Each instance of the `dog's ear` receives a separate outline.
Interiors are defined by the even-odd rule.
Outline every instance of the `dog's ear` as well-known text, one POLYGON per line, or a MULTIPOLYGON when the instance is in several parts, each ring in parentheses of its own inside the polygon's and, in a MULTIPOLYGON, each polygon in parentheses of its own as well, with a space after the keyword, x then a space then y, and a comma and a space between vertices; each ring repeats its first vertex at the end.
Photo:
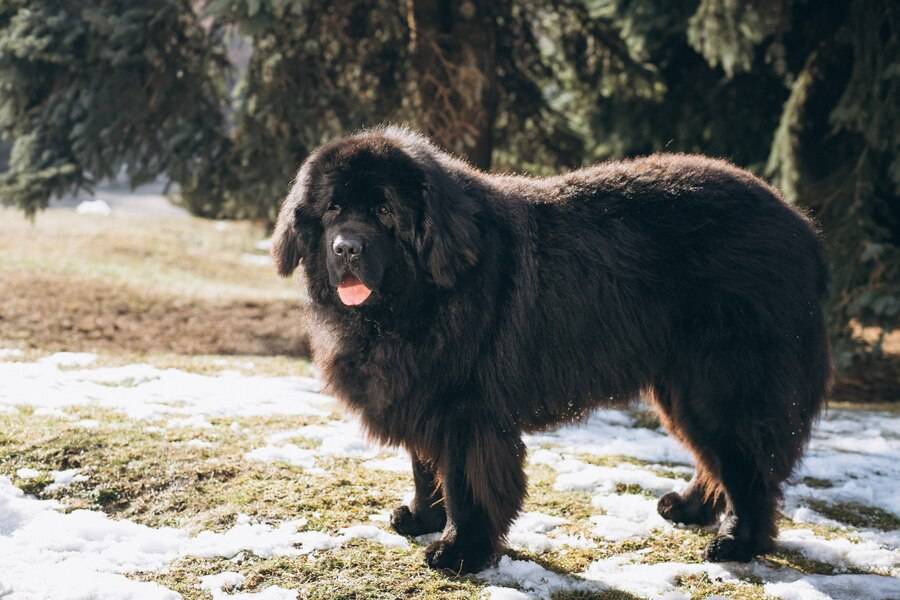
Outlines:
POLYGON ((282 206, 272 237, 271 254, 275 262, 279 275, 285 277, 290 276, 299 264, 301 256, 299 236, 295 228, 295 219, 293 207, 289 206, 290 196, 282 206))
POLYGON ((438 165, 432 165, 426 172, 423 187, 424 211, 420 226, 419 251, 425 267, 437 285, 447 288, 453 287, 460 275, 475 265, 479 259, 482 236, 478 224, 479 204, 465 192, 460 184, 451 177, 438 165))
POLYGON ((275 262, 279 275, 285 277, 290 276, 297 267, 302 257, 302 242, 297 228, 296 215, 299 205, 304 201, 309 183, 308 166, 308 161, 301 169, 291 190, 281 206, 272 237, 271 254, 275 262))

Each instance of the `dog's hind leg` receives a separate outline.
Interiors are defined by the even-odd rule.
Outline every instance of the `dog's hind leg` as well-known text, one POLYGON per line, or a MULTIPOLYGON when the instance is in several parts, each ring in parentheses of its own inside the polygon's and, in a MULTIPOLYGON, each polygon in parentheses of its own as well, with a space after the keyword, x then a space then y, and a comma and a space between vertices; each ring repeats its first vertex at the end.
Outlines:
POLYGON ((412 469, 415 487, 415 495, 409 506, 403 505, 394 510, 391 516, 391 525, 398 533, 411 536, 416 536, 443 530, 446 522, 446 516, 440 486, 436 479, 433 467, 419 459, 415 453, 411 452, 412 469))
POLYGON ((809 437, 813 420, 821 405, 825 379, 816 374, 828 372, 802 358, 802 353, 789 348, 773 351, 771 346, 754 347, 749 340, 744 343, 756 357, 739 356, 741 351, 734 351, 741 360, 735 360, 734 354, 722 370, 727 372, 728 366, 755 362, 761 369, 755 373, 748 368, 736 369, 712 384, 722 391, 716 402, 704 404, 704 410, 718 409, 713 420, 720 424, 716 432, 692 441, 696 447, 702 445, 714 457, 719 466, 718 477, 727 501, 727 511, 716 537, 706 549, 705 558, 712 561, 746 561, 773 548, 777 530, 776 519, 782 484, 790 475, 809 437))
MULTIPOLYGON (((702 411, 695 411, 686 406, 679 414, 678 435, 692 450, 697 461, 698 474, 682 494, 670 493, 659 500, 658 511, 662 516, 673 521, 703 525, 713 524, 724 508, 725 515, 716 537, 707 548, 705 556, 710 561, 746 561, 771 549, 775 533, 775 512, 781 480, 770 467, 771 458, 761 455, 760 449, 766 445, 762 439, 773 439, 762 431, 762 426, 745 422, 738 424, 723 413, 729 408, 715 409, 705 402, 702 411)), ((727 401, 719 406, 728 407, 727 401)))
POLYGON ((767 472, 762 472, 758 467, 757 457, 752 453, 738 447, 719 446, 717 453, 722 466, 720 476, 727 503, 727 511, 716 536, 706 549, 704 558, 713 562, 732 561, 748 561, 758 554, 764 553, 772 549, 777 531, 775 520, 777 503, 780 497, 780 483, 767 472))
POLYGON ((677 436, 685 442, 697 459, 699 474, 695 485, 690 486, 683 495, 666 495, 659 502, 659 514, 675 521, 711 524, 720 508, 725 508, 725 515, 716 537, 706 549, 705 558, 712 561, 746 561, 771 549, 776 531, 775 514, 782 477, 777 477, 773 459, 781 451, 779 437, 766 430, 765 421, 745 408, 735 411, 735 406, 746 403, 748 397, 705 382, 695 382, 689 392, 690 404, 676 395, 673 413, 677 416, 677 436), (762 448, 771 448, 772 458, 762 452, 762 448))
POLYGON ((458 572, 473 572, 479 570, 500 547, 512 522, 522 505, 526 490, 526 479, 524 471, 525 448, 519 436, 495 430, 488 425, 478 425, 469 421, 447 435, 438 465, 447 519, 441 538, 426 548, 426 563, 433 568, 444 568, 458 572))
POLYGON ((695 465, 695 473, 687 487, 682 492, 670 492, 661 497, 657 505, 657 511, 664 518, 670 521, 683 524, 705 526, 715 523, 725 507, 725 500, 717 477, 718 465, 707 463, 714 462, 693 448, 691 440, 695 435, 690 430, 692 418, 684 415, 685 409, 681 404, 680 398, 674 397, 666 386, 658 385, 651 390, 650 396, 663 426, 672 435, 688 447, 694 455, 695 465))
POLYGON ((669 396, 668 414, 681 439, 690 447, 712 482, 717 483, 725 502, 725 514, 716 537, 706 549, 705 557, 712 561, 747 561, 772 549, 777 531, 776 510, 781 494, 781 484, 789 475, 800 456, 821 400, 822 387, 802 361, 797 358, 798 350, 775 343, 768 337, 743 336, 739 339, 726 339, 700 353, 685 357, 690 363, 680 371, 676 392, 669 396))

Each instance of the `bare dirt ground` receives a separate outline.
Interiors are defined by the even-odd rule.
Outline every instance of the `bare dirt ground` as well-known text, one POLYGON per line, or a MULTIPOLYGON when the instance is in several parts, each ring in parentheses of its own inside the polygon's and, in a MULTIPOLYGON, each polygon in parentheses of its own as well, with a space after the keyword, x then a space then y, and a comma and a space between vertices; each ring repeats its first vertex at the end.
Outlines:
POLYGON ((171 214, 144 214, 80 215, 68 210, 52 210, 39 215, 33 224, 13 210, 0 210, 0 343, 25 349, 147 353, 272 355, 307 356, 308 350, 300 308, 298 283, 278 279, 261 243, 264 231, 253 224, 212 222, 171 214))
POLYGON ((3 283, 4 294, 0 302, 0 339, 22 343, 29 347, 57 350, 84 348, 107 352, 137 352, 191 354, 234 354, 307 356, 309 350, 296 302, 284 300, 259 300, 221 301, 198 299, 178 299, 159 294, 139 294, 125 286, 118 286, 89 281, 75 282, 61 277, 45 278, 15 274, 3 283))

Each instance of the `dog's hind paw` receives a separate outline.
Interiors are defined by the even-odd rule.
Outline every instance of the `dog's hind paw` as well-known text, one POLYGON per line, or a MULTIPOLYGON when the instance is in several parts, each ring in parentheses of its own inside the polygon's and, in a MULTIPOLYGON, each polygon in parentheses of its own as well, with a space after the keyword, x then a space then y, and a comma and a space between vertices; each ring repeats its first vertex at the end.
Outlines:
POLYGON ((403 535, 410 536, 418 536, 443 530, 443 522, 439 519, 426 519, 413 513, 408 506, 404 505, 395 509, 390 518, 390 524, 394 530, 403 535))
POLYGON ((712 508, 711 504, 696 501, 692 502, 686 500, 683 496, 676 492, 670 492, 661 497, 657 505, 658 514, 671 522, 693 525, 706 526, 712 524, 716 521, 716 515, 712 508))

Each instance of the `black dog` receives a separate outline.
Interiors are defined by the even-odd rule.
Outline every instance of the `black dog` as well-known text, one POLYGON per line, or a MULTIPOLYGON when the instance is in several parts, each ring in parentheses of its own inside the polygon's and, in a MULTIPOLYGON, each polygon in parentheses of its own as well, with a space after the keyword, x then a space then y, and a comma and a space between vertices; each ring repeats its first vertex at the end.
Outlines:
POLYGON ((392 514, 393 528, 406 535, 444 531, 425 551, 430 567, 477 571, 499 547, 526 494, 522 433, 579 419, 598 406, 624 403, 646 392, 667 427, 696 456, 696 475, 684 493, 669 493, 659 501, 659 514, 676 522, 707 525, 722 517, 719 533, 706 550, 707 560, 746 560, 772 547, 780 488, 800 456, 830 380, 830 362, 821 304, 827 278, 822 246, 811 223, 761 180, 724 162, 696 156, 662 155, 601 165, 546 179, 485 174, 436 149, 422 136, 392 127, 367 131, 324 145, 307 159, 280 213, 272 249, 281 275, 289 275, 302 260, 315 321, 314 355, 333 393, 359 413, 370 433, 385 443, 402 446, 410 452, 417 496, 392 514))

